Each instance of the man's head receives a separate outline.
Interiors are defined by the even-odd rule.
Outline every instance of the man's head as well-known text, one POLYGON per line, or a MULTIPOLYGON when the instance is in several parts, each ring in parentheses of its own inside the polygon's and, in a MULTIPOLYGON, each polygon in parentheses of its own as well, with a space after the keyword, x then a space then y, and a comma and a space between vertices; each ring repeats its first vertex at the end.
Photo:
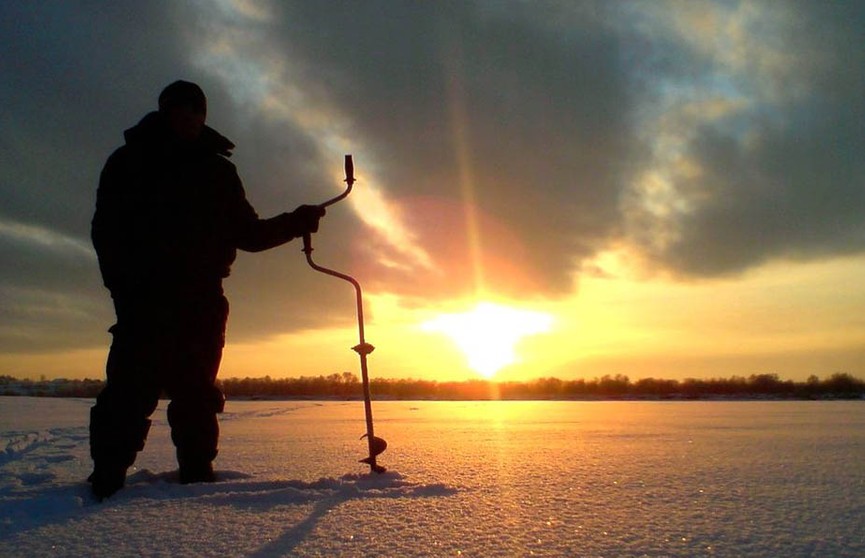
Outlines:
POLYGON ((182 80, 178 80, 167 86, 161 93, 158 100, 159 112, 166 116, 169 126, 180 139, 192 141, 198 138, 204 125, 207 109, 206 97, 202 89, 196 84, 182 80))

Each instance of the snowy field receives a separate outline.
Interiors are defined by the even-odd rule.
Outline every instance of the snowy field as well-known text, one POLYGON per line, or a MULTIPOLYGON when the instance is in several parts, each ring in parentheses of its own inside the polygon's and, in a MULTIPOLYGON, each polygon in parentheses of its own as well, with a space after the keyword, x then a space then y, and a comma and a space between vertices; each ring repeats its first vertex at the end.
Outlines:
POLYGON ((157 410, 146 450, 139 457, 126 488, 100 505, 92 500, 84 480, 90 470, 87 441, 89 400, 0 397, 0 462, 0 556, 215 556, 598 556, 863 557, 865 547, 865 402, 376 402, 376 431, 391 444, 380 460, 390 471, 372 477, 356 460, 364 455, 362 402, 229 402, 221 421, 223 433, 215 485, 178 485, 163 405, 157 410))

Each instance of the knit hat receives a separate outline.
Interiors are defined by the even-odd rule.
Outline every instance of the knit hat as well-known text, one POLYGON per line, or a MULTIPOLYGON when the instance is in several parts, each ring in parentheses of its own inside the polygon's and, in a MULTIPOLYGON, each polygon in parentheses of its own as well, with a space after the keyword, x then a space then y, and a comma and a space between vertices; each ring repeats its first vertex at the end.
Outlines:
POLYGON ((202 89, 196 84, 188 81, 178 80, 165 87, 159 96, 158 101, 159 111, 164 112, 174 107, 185 106, 206 113, 207 104, 206 97, 202 89))

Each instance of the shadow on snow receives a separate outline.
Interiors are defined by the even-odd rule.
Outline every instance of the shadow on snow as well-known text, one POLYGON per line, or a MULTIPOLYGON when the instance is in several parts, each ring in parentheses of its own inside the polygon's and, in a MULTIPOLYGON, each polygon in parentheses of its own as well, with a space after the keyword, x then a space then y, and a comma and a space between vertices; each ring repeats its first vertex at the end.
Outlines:
POLYGON ((179 501, 184 500, 203 506, 229 506, 262 512, 281 506, 315 504, 308 516, 254 552, 251 556, 265 556, 290 552, 303 542, 322 518, 332 510, 349 501, 370 499, 435 498, 453 496, 458 490, 442 483, 426 484, 413 483, 397 472, 390 471, 383 474, 348 474, 338 478, 321 478, 317 481, 283 480, 254 481, 248 474, 232 471, 218 471, 216 483, 179 485, 177 470, 158 474, 145 469, 128 476, 126 488, 102 503, 94 502, 87 483, 65 484, 36 483, 21 490, 7 491, 0 499, 0 537, 4 538, 44 526, 85 519, 104 510, 151 502, 179 501))

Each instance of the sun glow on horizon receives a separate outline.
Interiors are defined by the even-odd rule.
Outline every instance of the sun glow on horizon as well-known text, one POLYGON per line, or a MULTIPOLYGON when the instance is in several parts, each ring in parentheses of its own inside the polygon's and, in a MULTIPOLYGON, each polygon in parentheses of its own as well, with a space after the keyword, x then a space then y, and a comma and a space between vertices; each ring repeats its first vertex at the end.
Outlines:
POLYGON ((552 328, 553 317, 547 313, 518 309, 488 302, 481 302, 467 312, 444 314, 423 323, 421 327, 424 331, 439 332, 449 337, 465 355, 469 366, 484 377, 490 378, 504 367, 517 362, 516 345, 524 337, 547 332, 552 328))

